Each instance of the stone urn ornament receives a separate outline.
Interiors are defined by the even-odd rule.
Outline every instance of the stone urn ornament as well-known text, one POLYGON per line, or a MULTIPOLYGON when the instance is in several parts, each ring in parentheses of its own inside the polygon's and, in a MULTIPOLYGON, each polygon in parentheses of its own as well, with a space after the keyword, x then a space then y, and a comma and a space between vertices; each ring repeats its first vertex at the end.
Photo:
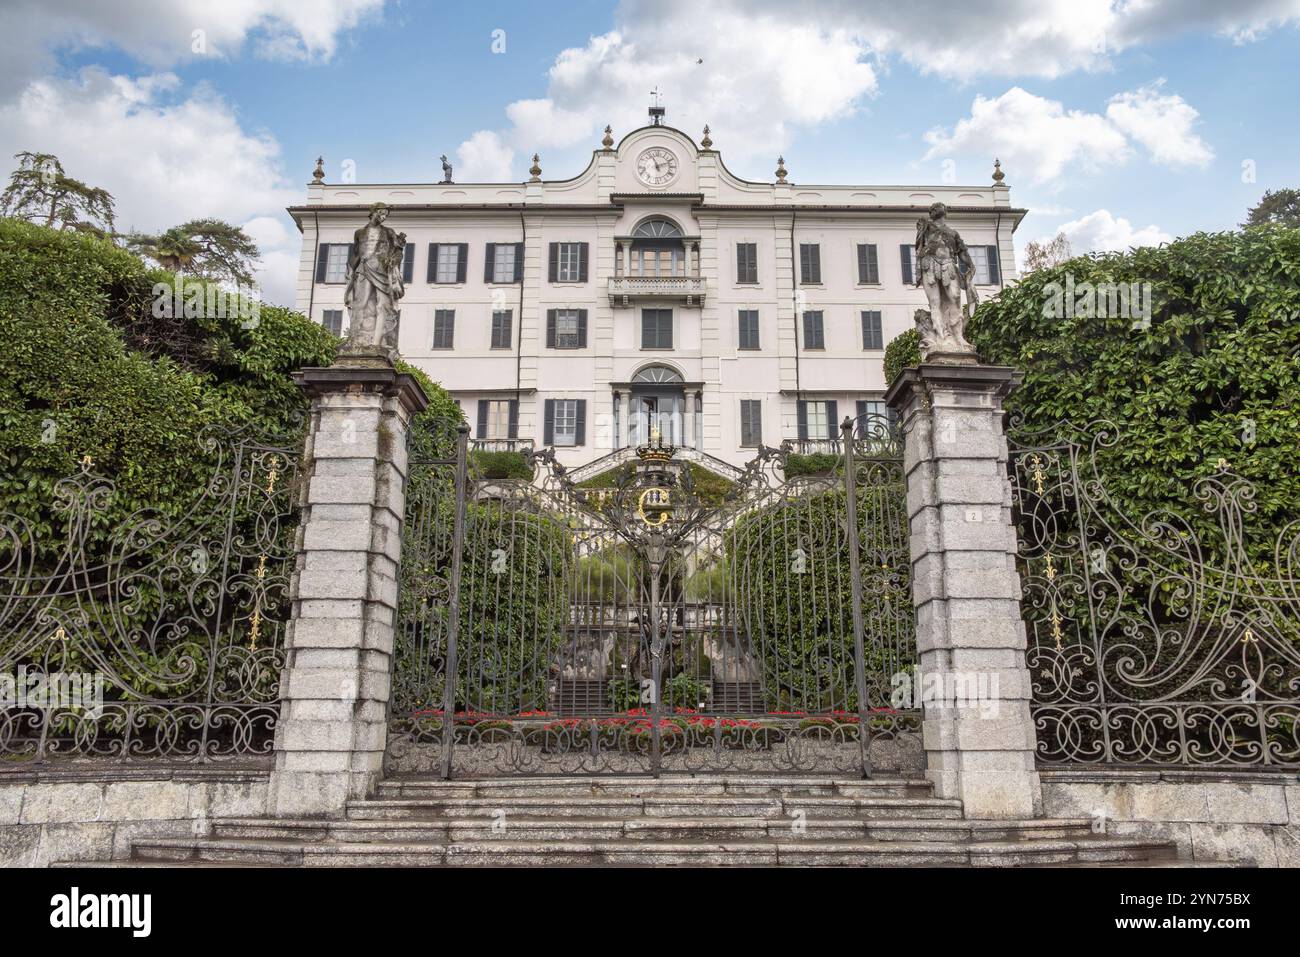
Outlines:
POLYGON ((914 315, 923 362, 971 364, 979 362, 975 349, 965 338, 965 325, 979 302, 975 284, 974 264, 966 245, 957 231, 946 223, 947 208, 941 201, 930 205, 928 219, 918 220, 915 243, 916 285, 924 287, 930 309, 918 309, 914 315), (962 303, 963 291, 967 302, 962 303))

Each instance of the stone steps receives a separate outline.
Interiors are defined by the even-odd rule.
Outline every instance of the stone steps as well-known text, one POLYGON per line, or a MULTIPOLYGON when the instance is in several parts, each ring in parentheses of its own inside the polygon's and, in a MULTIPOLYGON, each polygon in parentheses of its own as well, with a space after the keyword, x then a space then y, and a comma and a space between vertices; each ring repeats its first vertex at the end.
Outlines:
POLYGON ((754 818, 789 820, 801 814, 804 818, 853 817, 920 819, 957 819, 961 817, 960 801, 931 798, 867 798, 828 796, 749 797, 720 795, 645 797, 631 796, 564 798, 503 795, 498 797, 430 797, 410 799, 380 799, 352 802, 346 812, 351 820, 392 820, 505 816, 561 818, 684 818, 695 817, 754 818))
POLYGON ((508 795, 545 797, 602 796, 612 797, 733 795, 738 796, 856 796, 931 797, 932 788, 928 781, 907 778, 837 779, 824 777, 690 776, 666 775, 658 779, 650 777, 568 777, 450 781, 426 777, 403 777, 381 782, 375 797, 406 799, 435 796, 439 797, 488 798, 508 795))
POLYGON ((696 779, 681 775, 661 778, 525 778, 448 782, 427 778, 400 778, 383 782, 373 798, 351 802, 338 819, 216 819, 203 837, 135 840, 127 865, 140 866, 646 866, 1160 866, 1176 863, 1173 844, 1148 839, 1093 834, 1087 819, 966 820, 959 801, 935 798, 928 782, 898 778, 852 779, 722 776, 696 779))
POLYGON ((528 818, 441 820, 336 821, 228 820, 214 822, 212 833, 216 839, 301 841, 306 842, 336 841, 347 843, 393 841, 405 843, 471 843, 487 841, 706 841, 710 842, 807 840, 811 841, 934 842, 1022 841, 1048 839, 1077 839, 1091 836, 1088 820, 1038 820, 1017 822, 945 820, 917 820, 809 819, 797 823, 789 819, 696 817, 651 819, 593 818, 528 818))
POLYGON ((1140 862, 1173 858, 1172 846, 1142 839, 1090 838, 1064 840, 945 842, 835 841, 800 840, 715 842, 575 841, 487 841, 440 844, 393 841, 350 843, 332 841, 310 842, 217 838, 203 840, 183 839, 141 841, 132 847, 135 862, 206 863, 344 867, 509 866, 533 867, 550 866, 968 866, 998 867, 1140 862))

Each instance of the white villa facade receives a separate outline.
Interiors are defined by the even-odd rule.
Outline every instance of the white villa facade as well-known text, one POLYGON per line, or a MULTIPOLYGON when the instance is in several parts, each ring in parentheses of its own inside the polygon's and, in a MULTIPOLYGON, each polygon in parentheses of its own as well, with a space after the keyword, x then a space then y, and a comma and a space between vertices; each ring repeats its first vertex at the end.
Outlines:
POLYGON ((663 110, 652 108, 652 122, 614 142, 608 133, 586 169, 570 180, 544 180, 535 161, 527 183, 326 184, 318 171, 304 204, 289 208, 303 235, 296 308, 342 333, 347 247, 374 202, 392 208, 387 224, 407 236, 406 289, 401 308, 399 352, 449 390, 465 411, 475 438, 488 447, 555 445, 561 462, 576 467, 645 441, 657 430, 664 440, 737 466, 752 458, 757 447, 795 439, 807 450, 833 436, 844 416, 882 412, 884 346, 912 325, 912 313, 926 302, 914 279, 910 252, 917 222, 936 200, 948 204, 950 220, 971 248, 982 299, 1015 277, 1012 233, 1026 212, 1011 206, 1007 186, 867 186, 795 184, 779 163, 775 182, 750 182, 730 174, 706 133, 701 142, 660 122, 663 110))

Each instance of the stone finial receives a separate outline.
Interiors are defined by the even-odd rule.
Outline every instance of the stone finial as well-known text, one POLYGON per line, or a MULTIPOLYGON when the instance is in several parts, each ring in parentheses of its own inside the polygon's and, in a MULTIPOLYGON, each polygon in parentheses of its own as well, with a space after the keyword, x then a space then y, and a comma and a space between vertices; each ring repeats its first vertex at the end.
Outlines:
POLYGON ((701 147, 706 150, 711 149, 713 144, 713 142, 710 137, 710 130, 708 125, 706 124, 703 130, 703 137, 701 141, 701 147))
POLYGON ((784 162, 783 155, 778 160, 777 168, 775 174, 778 183, 785 183, 788 174, 784 162))
POLYGON ((614 142, 612 135, 612 129, 610 125, 607 125, 604 130, 604 135, 602 139, 602 147, 606 149, 613 148, 614 142))
POLYGON ((540 182, 541 170, 539 163, 539 155, 535 153, 532 159, 532 165, 529 170, 530 176, 530 182, 540 182))
POLYGON ((311 181, 311 185, 324 185, 324 179, 323 156, 319 156, 316 162, 316 165, 313 171, 313 177, 311 181))
POLYGON ((992 175, 992 179, 995 185, 1004 185, 1005 175, 1001 170, 1000 159, 995 159, 994 170, 992 175))

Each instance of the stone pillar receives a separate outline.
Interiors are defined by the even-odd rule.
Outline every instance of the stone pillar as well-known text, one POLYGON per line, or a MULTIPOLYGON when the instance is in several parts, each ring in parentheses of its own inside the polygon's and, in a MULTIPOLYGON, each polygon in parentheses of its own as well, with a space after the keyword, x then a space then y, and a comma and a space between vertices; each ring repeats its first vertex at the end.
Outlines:
POLYGON ((277 815, 340 815, 347 800, 367 796, 381 774, 386 737, 398 595, 400 551, 407 466, 406 434, 411 416, 427 407, 428 400, 412 376, 396 372, 387 360, 355 356, 330 367, 302 369, 293 378, 311 396, 311 415, 303 462, 304 485, 296 564, 291 584, 292 616, 286 635, 286 661, 281 681, 281 713, 275 739, 275 765, 270 788, 270 810, 277 815))
POLYGON ((901 415, 906 435, 904 453, 921 689, 924 697, 923 734, 928 776, 940 797, 961 799, 968 818, 1030 818, 1041 812, 1041 788, 1035 765, 1035 734, 1030 712, 1030 679, 1026 661, 1026 633, 1020 610, 1021 585, 1015 564, 1016 530, 1012 522, 1002 401, 1021 381, 1021 373, 1011 368, 980 365, 925 364, 904 372, 889 390, 885 400, 901 415))
POLYGON ((617 448, 627 447, 630 443, 629 439, 631 434, 632 424, 631 395, 630 391, 622 396, 622 422, 621 427, 622 431, 619 437, 617 448))

